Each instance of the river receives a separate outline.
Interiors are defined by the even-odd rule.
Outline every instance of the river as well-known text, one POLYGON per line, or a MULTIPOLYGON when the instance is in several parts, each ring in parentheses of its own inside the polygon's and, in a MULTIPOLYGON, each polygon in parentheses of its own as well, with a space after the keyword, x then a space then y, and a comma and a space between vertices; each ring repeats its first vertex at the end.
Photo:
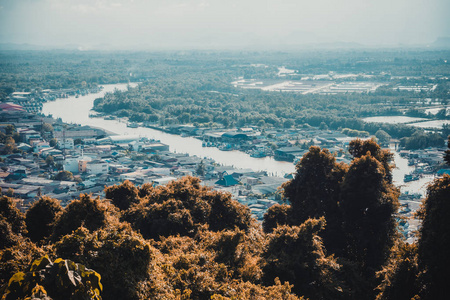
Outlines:
POLYGON ((54 119, 61 118, 63 122, 94 126, 121 135, 137 135, 151 139, 159 140, 163 143, 169 145, 170 151, 214 159, 219 164, 231 166, 238 168, 267 171, 269 175, 282 176, 287 173, 291 173, 295 171, 294 165, 288 162, 276 161, 273 157, 257 158, 250 157, 248 154, 238 151, 222 151, 213 147, 202 147, 202 141, 192 137, 183 137, 144 127, 134 128, 129 128, 123 121, 117 120, 106 120, 102 118, 90 118, 89 115, 95 99, 103 97, 105 93, 112 92, 116 89, 121 90, 127 90, 127 84, 116 84, 112 85, 103 85, 104 89, 100 92, 78 97, 72 97, 44 103, 42 113, 45 115, 52 115, 54 119))
MULTIPOLYGON (((295 167, 292 163, 274 160, 273 157, 257 158, 250 157, 248 154, 238 151, 222 151, 213 147, 202 147, 202 141, 192 137, 183 137, 144 127, 134 128, 127 127, 125 122, 118 120, 106 120, 102 118, 90 118, 89 116, 95 99, 103 97, 108 92, 112 92, 116 89, 121 90, 127 90, 127 84, 114 84, 112 85, 103 85, 104 89, 100 92, 78 97, 80 98, 72 97, 44 103, 42 113, 45 115, 51 115, 55 118, 61 118, 63 122, 94 126, 121 135, 137 135, 151 139, 159 140, 163 143, 167 144, 172 152, 186 153, 192 155, 214 159, 217 163, 230 166, 237 168, 247 168, 259 171, 267 171, 269 175, 282 176, 287 173, 291 173, 295 171, 295 167)), ((402 192, 417 193, 424 195, 427 185, 432 179, 432 177, 424 177, 417 181, 403 183, 403 176, 411 172, 414 168, 408 165, 407 160, 403 158, 393 149, 394 155, 394 161, 397 167, 393 172, 393 178, 396 185, 401 187, 402 192)))

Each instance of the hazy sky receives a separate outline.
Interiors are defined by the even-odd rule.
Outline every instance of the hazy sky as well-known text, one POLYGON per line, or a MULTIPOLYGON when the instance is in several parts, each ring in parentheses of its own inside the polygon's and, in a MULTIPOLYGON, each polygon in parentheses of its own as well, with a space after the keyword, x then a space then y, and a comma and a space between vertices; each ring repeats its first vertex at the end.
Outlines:
POLYGON ((79 45, 86 48, 104 46, 128 49, 147 48, 155 49, 178 48, 202 49, 211 48, 271 47, 320 43, 348 42, 374 46, 424 44, 431 43, 439 37, 450 36, 450 0, 243 0, 41 0, 0 0, 0 43, 25 43, 54 46, 71 45, 79 45))

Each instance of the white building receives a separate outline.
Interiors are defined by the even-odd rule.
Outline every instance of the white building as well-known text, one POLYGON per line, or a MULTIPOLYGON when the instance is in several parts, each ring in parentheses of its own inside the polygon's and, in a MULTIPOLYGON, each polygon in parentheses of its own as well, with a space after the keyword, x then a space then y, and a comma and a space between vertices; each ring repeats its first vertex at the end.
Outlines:
POLYGON ((65 140, 61 139, 58 140, 57 143, 59 149, 74 149, 74 140, 71 138, 66 138, 65 140))
POLYGON ((89 174, 107 174, 109 170, 109 166, 107 162, 103 160, 95 160, 87 162, 86 167, 86 172, 89 174))

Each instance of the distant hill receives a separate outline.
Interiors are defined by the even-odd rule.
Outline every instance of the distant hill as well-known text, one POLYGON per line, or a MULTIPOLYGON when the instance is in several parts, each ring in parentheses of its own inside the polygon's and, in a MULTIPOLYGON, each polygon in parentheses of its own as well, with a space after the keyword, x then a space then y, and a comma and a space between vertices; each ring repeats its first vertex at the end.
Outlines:
POLYGON ((439 37, 436 41, 431 44, 431 47, 436 48, 441 48, 450 49, 450 37, 439 37))

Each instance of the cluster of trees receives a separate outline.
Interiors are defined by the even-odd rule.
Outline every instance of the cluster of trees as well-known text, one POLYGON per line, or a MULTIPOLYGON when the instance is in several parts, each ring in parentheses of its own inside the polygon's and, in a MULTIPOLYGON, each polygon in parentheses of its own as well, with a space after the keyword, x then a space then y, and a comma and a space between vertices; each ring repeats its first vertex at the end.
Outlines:
POLYGON ((437 179, 430 186, 420 214, 423 223, 417 244, 406 244, 401 240, 397 231, 395 216, 398 205, 398 191, 392 184, 390 153, 371 141, 354 140, 349 148, 354 159, 350 165, 338 164, 328 150, 312 147, 298 164, 296 177, 282 186, 287 204, 273 206, 267 211, 262 226, 253 219, 248 208, 232 199, 229 194, 203 187, 198 178, 188 177, 157 187, 147 184, 137 187, 127 181, 105 189, 106 200, 83 195, 63 209, 59 201, 45 196, 36 201, 24 214, 15 207, 14 199, 4 196, 0 198, 0 285, 5 296, 19 290, 14 283, 19 281, 23 297, 62 299, 58 294, 45 293, 38 287, 48 282, 33 275, 38 269, 44 276, 68 276, 60 272, 50 272, 52 268, 65 268, 71 275, 60 282, 77 281, 71 289, 65 290, 64 299, 79 299, 76 294, 93 288, 93 299, 101 289, 101 297, 108 299, 304 299, 441 299, 445 297, 444 289, 450 265, 446 252, 449 241, 445 238, 449 229, 450 175, 437 179), (88 276, 96 285, 86 283, 88 276), (101 275, 101 285, 96 281, 101 275))
MULTIPOLYGON (((374 134, 381 129, 394 138, 410 137, 417 130, 423 135, 429 135, 422 130, 401 124, 384 124, 366 123, 361 118, 377 115, 403 115, 403 109, 425 97, 432 97, 428 95, 420 95, 409 92, 401 95, 397 94, 387 95, 382 93, 329 95, 269 92, 260 90, 236 88, 230 84, 242 71, 255 69, 255 67, 222 65, 218 66, 206 60, 191 64, 180 62, 176 65, 168 66, 169 75, 147 77, 145 81, 135 88, 127 91, 118 91, 108 94, 102 99, 97 99, 94 106, 95 110, 106 113, 128 118, 132 121, 142 122, 146 121, 156 123, 160 125, 187 124, 209 127, 234 127, 251 126, 283 128, 306 124, 317 127, 322 126, 333 130, 348 129, 351 134, 356 137, 366 132, 374 134), (171 73, 176 69, 177 74, 171 73)), ((272 78, 271 67, 266 75, 257 73, 261 80, 272 78)), ((417 115, 417 110, 408 110, 407 114, 413 116, 417 115)), ((443 93, 443 101, 449 97, 443 93)))
POLYGON ((0 154, 5 155, 15 153, 20 151, 17 147, 16 143, 20 141, 20 136, 17 132, 14 126, 10 124, 7 124, 0 132, 0 143, 4 145, 0 148, 0 154))
POLYGON ((422 131, 416 131, 409 137, 405 137, 400 139, 400 145, 406 149, 423 149, 429 147, 438 147, 442 148, 445 144, 444 143, 445 141, 442 135, 438 133, 426 133, 422 131))

